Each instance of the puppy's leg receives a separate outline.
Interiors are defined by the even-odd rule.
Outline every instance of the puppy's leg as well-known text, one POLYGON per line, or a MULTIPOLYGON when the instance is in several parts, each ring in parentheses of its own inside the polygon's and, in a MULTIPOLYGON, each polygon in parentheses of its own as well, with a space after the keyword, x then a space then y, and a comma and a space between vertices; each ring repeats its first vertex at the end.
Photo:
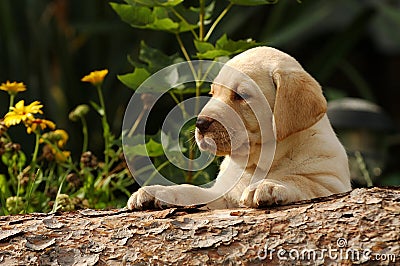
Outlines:
POLYGON ((166 208, 174 206, 189 206, 206 204, 212 206, 212 208, 222 208, 226 207, 223 199, 219 198, 215 191, 212 189, 207 189, 185 184, 184 185, 164 186, 158 185, 142 187, 130 197, 127 204, 127 208, 132 210, 137 209, 155 208, 158 209, 166 208))
POLYGON ((289 204, 298 201, 311 199, 317 197, 327 196, 332 194, 346 191, 343 184, 341 184, 335 177, 324 177, 320 179, 332 180, 330 183, 326 182, 325 185, 303 176, 294 175, 296 176, 288 176, 277 179, 265 179, 249 186, 244 191, 241 197, 240 204, 247 207, 256 207, 267 206, 275 204, 289 204), (337 191, 333 191, 329 188, 333 183, 338 190, 337 191))

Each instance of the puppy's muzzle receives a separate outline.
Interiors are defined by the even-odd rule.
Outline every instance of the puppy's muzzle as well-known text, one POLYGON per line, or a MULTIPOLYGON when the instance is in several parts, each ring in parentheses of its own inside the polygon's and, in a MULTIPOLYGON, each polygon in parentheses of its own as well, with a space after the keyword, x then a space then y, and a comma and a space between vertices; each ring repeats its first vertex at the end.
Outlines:
POLYGON ((206 133, 210 126, 215 120, 211 118, 201 116, 203 117, 198 117, 197 121, 196 122, 196 126, 200 132, 202 134, 206 133))

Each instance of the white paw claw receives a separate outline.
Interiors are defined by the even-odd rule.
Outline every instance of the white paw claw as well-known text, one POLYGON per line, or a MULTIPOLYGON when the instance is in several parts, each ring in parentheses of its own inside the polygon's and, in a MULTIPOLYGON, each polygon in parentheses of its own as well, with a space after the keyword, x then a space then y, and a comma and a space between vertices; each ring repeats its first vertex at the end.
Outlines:
POLYGON ((277 183, 272 180, 264 180, 258 184, 255 189, 251 187, 247 187, 242 194, 240 202, 241 205, 247 207, 252 207, 256 208, 257 207, 268 206, 276 204, 280 205, 285 204, 292 202, 292 198, 291 191, 286 186, 277 183))
POLYGON ((174 202, 173 197, 173 194, 169 187, 159 186, 150 186, 146 187, 141 187, 139 190, 132 194, 127 203, 127 208, 131 210, 155 209, 162 209, 172 207, 176 205, 167 203, 158 199, 157 195, 164 195, 160 198, 168 198, 172 197, 172 199, 168 202, 174 202))

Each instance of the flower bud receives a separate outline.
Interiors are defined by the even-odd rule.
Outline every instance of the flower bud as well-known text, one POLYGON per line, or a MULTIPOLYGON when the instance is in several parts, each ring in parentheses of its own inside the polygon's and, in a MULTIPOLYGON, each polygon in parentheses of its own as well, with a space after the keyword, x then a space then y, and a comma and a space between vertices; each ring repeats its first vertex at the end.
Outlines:
POLYGON ((76 122, 81 118, 85 116, 89 111, 90 109, 88 105, 84 104, 80 105, 79 105, 69 113, 69 119, 72 121, 76 122))

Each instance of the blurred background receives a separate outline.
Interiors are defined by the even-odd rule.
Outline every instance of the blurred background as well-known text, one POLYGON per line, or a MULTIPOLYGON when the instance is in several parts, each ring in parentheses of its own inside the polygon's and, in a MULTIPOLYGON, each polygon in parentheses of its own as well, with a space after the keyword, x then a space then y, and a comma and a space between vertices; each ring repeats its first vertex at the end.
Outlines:
MULTIPOLYGON (((218 38, 225 33, 234 40, 251 38, 284 51, 295 57, 311 75, 319 81, 333 109, 331 113, 335 128, 347 147, 354 164, 353 174, 374 179, 374 184, 385 185, 400 185, 400 137, 398 133, 400 122, 400 16, 400 0, 350 0, 320 1, 304 0, 300 3, 294 0, 281 0, 276 4, 254 7, 234 6, 217 29, 214 35, 218 38), (349 97, 368 101, 349 101, 349 97)), ((125 108, 133 92, 118 81, 115 75, 132 72, 132 68, 128 62, 127 57, 137 58, 141 39, 168 54, 180 53, 175 37, 167 33, 135 29, 123 22, 113 11, 106 0, 1 0, 0 5, 0 82, 11 81, 24 82, 28 88, 26 92, 19 94, 17 100, 24 98, 27 103, 38 99, 44 104, 46 117, 56 122, 58 128, 66 129, 70 133, 69 150, 78 156, 82 144, 80 124, 68 120, 68 113, 79 104, 97 101, 96 91, 91 85, 82 83, 80 79, 93 70, 108 68, 110 72, 104 84, 104 91, 109 119, 114 133, 119 136, 125 108)), ((90 149, 101 156, 102 150, 102 131, 100 122, 95 111, 91 111, 88 118, 90 134, 90 149)), ((2 117, 8 110, 8 95, 2 91, 0 98, 0 113, 2 117)), ((15 129, 16 141, 27 145, 34 145, 23 133, 15 129)), ((215 13, 219 14, 228 3, 223 0, 217 0, 215 13)), ((186 1, 191 5, 198 1, 186 1)), ((195 54, 193 46, 189 53, 195 54)))

